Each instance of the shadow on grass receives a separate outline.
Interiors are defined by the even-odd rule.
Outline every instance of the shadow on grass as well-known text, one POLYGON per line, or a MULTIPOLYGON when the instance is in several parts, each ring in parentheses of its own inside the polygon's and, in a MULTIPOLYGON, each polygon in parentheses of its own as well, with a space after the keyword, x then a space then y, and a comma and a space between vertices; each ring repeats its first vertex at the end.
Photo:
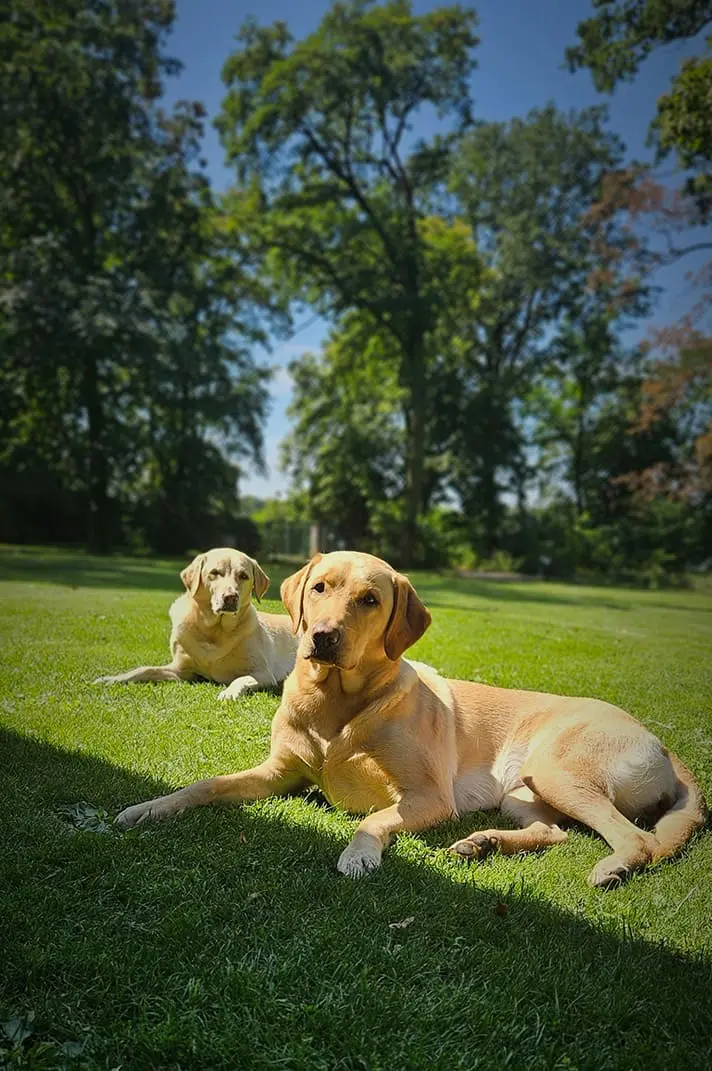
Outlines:
POLYGON ((148 590, 163 590, 179 594, 182 588, 178 573, 185 565, 186 561, 155 561, 112 556, 94 557, 77 552, 34 548, 4 547, 0 549, 0 580, 5 581, 52 584, 73 587, 132 588, 148 590))
MULTIPOLYGON (((543 581, 525 585, 516 585, 506 582, 451 579, 438 584, 426 581, 417 584, 418 590, 430 607, 482 613, 491 612, 491 607, 466 605, 449 596, 456 595, 473 596, 484 600, 507 603, 534 603, 604 609, 620 612, 629 612, 635 609, 660 609, 671 611, 712 613, 712 604, 703 605, 697 593, 692 593, 688 603, 673 603, 647 598, 650 592, 623 587, 615 589, 619 596, 630 595, 631 603, 622 599, 614 600, 587 590, 577 591, 573 585, 569 587, 571 594, 565 594, 543 581)), ((677 589, 672 594, 686 594, 677 589)))
POLYGON ((509 582, 457 578, 444 581, 440 584, 432 584, 427 581, 418 585, 418 589, 431 606, 457 610, 468 610, 474 612, 487 612, 487 608, 463 605, 456 600, 439 597, 443 594, 471 596, 482 599, 508 603, 538 603, 556 605, 570 605, 600 608, 618 611, 629 611, 632 607, 627 603, 582 591, 578 594, 572 587, 571 594, 565 594, 549 586, 543 581, 524 584, 513 584, 509 582), (428 597, 431 590, 435 598, 428 597))
MULTIPOLYGON (((184 591, 179 574, 187 563, 187 559, 151 559, 114 556, 99 557, 71 551, 15 547, 0 547, 0 581, 39 583, 79 588, 114 588, 165 591, 177 596, 184 591)), ((288 566, 280 565, 273 572, 269 596, 275 598, 279 583, 290 570, 288 566)))
MULTIPOLYGON (((151 559, 115 556, 97 557, 75 551, 32 547, 0 546, 0 581, 40 583, 79 588, 129 589, 165 591, 176 596, 184 591, 178 575, 186 563, 185 559, 151 559)), ((568 594, 543 582, 531 582, 524 584, 449 577, 434 580, 432 575, 416 575, 414 579, 417 588, 429 608, 484 613, 491 612, 492 606, 474 605, 458 600, 458 596, 471 596, 491 602, 581 606, 627 612, 635 608, 632 603, 605 597, 603 587, 600 595, 571 587, 568 594)), ((277 599, 282 580, 297 568, 299 563, 262 561, 272 580, 267 598, 277 599)), ((674 604, 646 599, 644 607, 687 612, 693 605, 674 604)), ((700 605, 700 600, 694 600, 695 611, 712 613, 712 605, 700 605)), ((628 589, 617 589, 619 593, 627 592, 633 598, 643 593, 628 589)))
POLYGON ((427 855, 411 861, 392 852, 377 873, 357 883, 337 876, 334 863, 345 841, 321 808, 301 800, 296 818, 272 802, 229 811, 200 810, 122 836, 73 831, 60 817, 60 805, 85 799, 111 810, 166 791, 167 786, 87 755, 67 752, 9 732, 0 735, 5 781, 0 813, 5 881, 0 892, 0 946, 4 948, 0 998, 0 1018, 36 1013, 24 1050, 34 1066, 60 1067, 61 1044, 82 1043, 82 1067, 260 1068, 320 1069, 524 1067, 632 1068, 706 1065, 711 1034, 712 972, 707 964, 670 950, 605 929, 528 896, 522 885, 505 897, 477 885, 477 869, 464 871, 455 859, 436 869, 427 855))

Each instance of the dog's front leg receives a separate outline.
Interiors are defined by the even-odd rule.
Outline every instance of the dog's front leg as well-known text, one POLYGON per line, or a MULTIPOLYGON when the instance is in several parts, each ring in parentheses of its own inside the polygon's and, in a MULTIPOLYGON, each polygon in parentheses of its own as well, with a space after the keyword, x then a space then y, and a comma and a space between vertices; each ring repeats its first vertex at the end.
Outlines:
POLYGON ((305 778, 294 762, 270 755, 266 761, 254 768, 229 775, 219 776, 198 782, 169 794, 125 809, 116 817, 116 824, 123 829, 129 829, 150 818, 163 819, 180 813, 190 808, 221 802, 232 802, 253 800, 286 793, 300 787, 305 778))
POLYGON ((368 815, 359 825, 351 841, 341 854, 337 864, 338 871, 350 877, 359 877, 376 869, 380 864, 383 850, 388 844, 392 836, 400 832, 414 832, 430 827, 452 815, 452 805, 437 796, 406 795, 396 804, 368 815))

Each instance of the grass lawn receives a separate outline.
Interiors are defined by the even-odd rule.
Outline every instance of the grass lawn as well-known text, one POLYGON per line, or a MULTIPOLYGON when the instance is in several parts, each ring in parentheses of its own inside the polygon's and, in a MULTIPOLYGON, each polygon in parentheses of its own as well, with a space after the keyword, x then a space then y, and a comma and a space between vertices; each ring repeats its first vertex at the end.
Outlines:
MULTIPOLYGON (((712 1038, 712 832, 697 837, 680 860, 659 865, 611 894, 588 889, 585 876, 608 848, 585 830, 544 854, 468 865, 440 851, 454 839, 493 822, 480 814, 395 842, 377 873, 356 883, 336 874, 335 863, 355 824, 316 796, 262 802, 230 810, 200 810, 120 836, 107 823, 81 821, 75 805, 82 800, 113 815, 124 806, 201 777, 246 767, 265 755, 277 695, 258 694, 231 704, 217 703, 217 685, 91 686, 93 677, 167 659, 168 604, 179 591, 178 564, 7 549, 0 551, 0 1051, 0 1063, 11 1067, 297 1069, 307 1071, 484 1068, 709 1068, 712 1038)), ((695 593, 638 592, 535 583, 498 584, 414 574, 414 582, 433 614, 433 625, 412 652, 447 674, 498 684, 602 697, 629 709, 682 756, 712 799, 712 596, 695 593)), ((273 581, 265 609, 277 610, 280 572, 269 568, 273 581)))

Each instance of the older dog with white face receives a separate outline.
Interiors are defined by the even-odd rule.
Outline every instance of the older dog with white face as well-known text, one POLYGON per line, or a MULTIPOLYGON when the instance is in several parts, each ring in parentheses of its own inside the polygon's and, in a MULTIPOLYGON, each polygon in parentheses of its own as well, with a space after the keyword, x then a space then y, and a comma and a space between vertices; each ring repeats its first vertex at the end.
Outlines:
POLYGON ((234 699, 255 689, 277 685, 286 678, 294 666, 297 643, 286 615, 258 613, 251 602, 251 593, 260 601, 268 588, 269 579, 255 559, 232 548, 215 548, 196 557, 180 574, 187 591, 172 604, 169 612, 172 624, 170 640, 171 662, 164 666, 144 666, 118 675, 99 677, 95 683, 132 683, 205 679, 227 686, 218 694, 218 699, 234 699))
POLYGON ((270 755, 256 768, 205 780, 171 794, 127 809, 116 820, 124 828, 210 802, 250 800, 318 785, 334 805, 365 816, 339 860, 338 870, 355 877, 378 867, 383 849, 394 833, 420 830, 467 811, 499 808, 522 828, 480 830, 451 846, 453 852, 476 861, 495 851, 510 855, 565 843, 564 819, 573 819, 598 831, 613 851, 598 863, 588 880, 607 889, 652 861, 675 854, 705 821, 706 804, 692 774, 657 738, 625 711, 599 700, 506 689, 442 677, 428 667, 400 657, 427 629, 431 616, 406 578, 370 555, 345 552, 319 555, 282 585, 281 594, 300 639, 296 668, 286 681, 282 701, 273 721, 270 755))

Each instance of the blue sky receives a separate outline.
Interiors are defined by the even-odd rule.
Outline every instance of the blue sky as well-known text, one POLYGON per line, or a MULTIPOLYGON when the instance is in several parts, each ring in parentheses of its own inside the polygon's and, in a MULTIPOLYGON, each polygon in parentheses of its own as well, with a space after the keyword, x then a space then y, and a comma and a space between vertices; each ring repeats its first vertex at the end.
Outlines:
MULTIPOLYGON (((592 11, 590 0, 482 0, 474 6, 478 12, 481 43, 477 51, 478 67, 472 82, 476 116, 489 120, 506 120, 552 100, 562 109, 581 108, 600 101, 587 71, 571 75, 562 66, 565 47, 574 42, 576 25, 592 11)), ((279 19, 286 21, 296 37, 313 31, 330 5, 326 0, 262 0, 245 3, 222 0, 177 0, 177 23, 167 51, 184 63, 183 73, 166 86, 168 102, 182 98, 203 100, 211 119, 217 115, 225 91, 220 78, 221 65, 234 47, 234 36, 242 22, 252 14, 263 24, 279 19)), ((647 126, 658 96, 664 91, 690 46, 675 45, 650 57, 633 85, 622 86, 609 102, 612 128, 624 139, 631 157, 644 158, 647 126)), ((290 382, 285 366, 292 358, 307 349, 318 349, 324 334, 324 325, 320 320, 286 343, 275 342, 268 361, 280 367, 272 383, 272 408, 266 431, 266 452, 270 471, 267 479, 249 473, 241 482, 241 493, 263 496, 286 490, 287 480, 278 469, 278 444, 289 428, 285 410, 290 397, 290 382)), ((685 294, 684 269, 666 272, 665 285, 654 319, 662 321, 676 319, 685 294)), ((223 155, 215 130, 208 128, 204 153, 212 182, 218 191, 229 185, 232 175, 223 165, 223 155)), ((414 0, 416 14, 434 8, 438 3, 414 0)), ((428 132, 416 122, 414 134, 428 132)))

